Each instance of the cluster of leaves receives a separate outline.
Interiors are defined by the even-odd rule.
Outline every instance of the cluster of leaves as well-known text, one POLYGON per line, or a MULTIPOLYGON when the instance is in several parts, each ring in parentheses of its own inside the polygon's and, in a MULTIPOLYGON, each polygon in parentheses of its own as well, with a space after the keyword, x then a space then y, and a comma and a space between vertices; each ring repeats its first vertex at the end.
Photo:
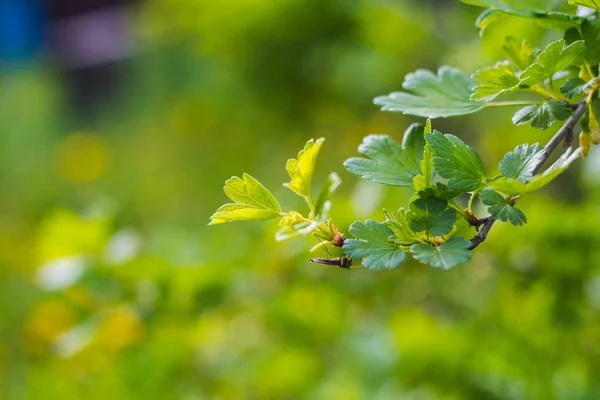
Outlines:
POLYGON ((291 180, 286 186, 305 199, 311 211, 306 217, 295 211, 283 213, 274 197, 250 175, 228 180, 224 192, 236 203, 223 205, 211 218, 211 225, 243 219, 263 219, 280 218, 279 240, 315 233, 336 246, 342 246, 345 254, 371 269, 390 269, 401 265, 409 253, 418 260, 432 266, 446 269, 469 260, 475 243, 457 234, 461 223, 478 229, 485 221, 503 221, 517 226, 526 223, 526 216, 515 205, 522 197, 545 186, 569 166, 580 154, 586 157, 591 146, 600 142, 600 109, 598 67, 600 60, 600 2, 591 0, 560 1, 528 0, 518 2, 506 0, 461 0, 466 3, 486 7, 476 23, 483 30, 500 19, 509 17, 530 18, 546 27, 564 32, 563 38, 549 44, 543 49, 535 49, 526 42, 507 37, 503 48, 508 59, 469 75, 444 65, 436 73, 421 69, 405 76, 403 90, 375 98, 374 102, 384 110, 428 118, 426 125, 414 124, 406 131, 401 144, 386 135, 368 135, 358 149, 362 157, 350 158, 343 164, 349 172, 378 184, 413 187, 415 193, 407 207, 394 212, 384 211, 385 221, 354 222, 348 231, 355 237, 340 241, 338 231, 328 218, 329 198, 341 181, 333 172, 324 185, 316 203, 311 202, 310 187, 315 160, 323 140, 309 141, 296 159, 288 160, 287 167, 291 180), (567 121, 557 135, 569 145, 573 128, 579 122, 582 128, 579 150, 568 149, 558 160, 542 173, 537 172, 556 145, 520 144, 499 162, 499 176, 488 176, 480 155, 456 136, 431 130, 431 119, 471 114, 487 107, 521 106, 511 119, 515 125, 529 124, 533 128, 546 130, 559 121, 567 121), (479 218, 473 214, 473 203, 477 197, 487 208, 489 217, 479 218), (521 99, 498 102, 497 97, 523 95, 521 99), (589 7, 587 14, 577 11, 573 5, 589 7), (466 208, 458 203, 462 198, 469 198, 466 208))
POLYGON ((331 205, 330 198, 341 183, 339 176, 334 172, 330 173, 322 187, 316 202, 311 199, 310 190, 315 163, 324 140, 320 138, 316 140, 310 139, 299 153, 297 159, 288 159, 286 168, 291 180, 284 185, 307 202, 310 212, 305 216, 296 211, 283 212, 279 203, 269 190, 249 174, 243 174, 241 178, 235 176, 225 182, 224 192, 233 202, 221 206, 211 217, 210 225, 222 224, 234 221, 249 220, 266 220, 278 218, 280 227, 276 235, 276 240, 284 240, 310 234, 314 234, 323 239, 323 244, 329 243, 335 236, 337 231, 330 221, 328 216, 331 205))

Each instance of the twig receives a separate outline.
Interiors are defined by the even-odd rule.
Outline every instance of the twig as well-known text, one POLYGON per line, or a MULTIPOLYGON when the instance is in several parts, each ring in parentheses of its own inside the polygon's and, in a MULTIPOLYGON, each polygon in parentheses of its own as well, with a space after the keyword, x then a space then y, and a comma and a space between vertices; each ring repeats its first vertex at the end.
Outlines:
POLYGON ((490 230, 496 220, 491 215, 479 220, 483 226, 479 232, 470 240, 471 244, 468 248, 470 250, 476 249, 475 248, 485 241, 490 230))
POLYGON ((552 138, 545 147, 538 163, 532 171, 532 175, 535 175, 541 168, 552 152, 557 148, 559 144, 565 140, 570 141, 574 129, 576 125, 582 117, 586 108, 586 102, 580 102, 577 106, 573 114, 552 138))
MULTIPOLYGON (((532 171, 532 175, 535 175, 541 168, 550 155, 558 146, 561 142, 566 141, 569 143, 573 134, 573 131, 579 121, 585 112, 587 103, 584 101, 577 105, 573 114, 550 140, 544 149, 539 161, 532 171)), ((490 215, 477 221, 476 227, 483 225, 481 229, 470 241, 471 245, 467 248, 470 250, 474 249, 486 240, 488 234, 496 219, 490 215)))

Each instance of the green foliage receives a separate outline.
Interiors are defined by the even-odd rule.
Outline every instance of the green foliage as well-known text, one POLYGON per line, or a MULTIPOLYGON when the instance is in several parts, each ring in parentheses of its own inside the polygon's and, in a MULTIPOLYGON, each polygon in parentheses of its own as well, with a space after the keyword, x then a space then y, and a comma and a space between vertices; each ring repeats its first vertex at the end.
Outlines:
POLYGON ((448 269, 454 266, 468 261, 471 257, 471 253, 468 249, 470 243, 462 237, 454 237, 438 246, 423 244, 415 244, 411 246, 411 251, 416 259, 422 263, 430 265, 437 268, 448 269))
POLYGON ((556 73, 565 69, 571 65, 577 63, 579 59, 585 51, 584 41, 579 40, 572 43, 565 47, 565 40, 561 39, 548 45, 537 57, 534 63, 527 68, 520 76, 521 80, 519 84, 522 86, 532 86, 541 82, 547 79, 552 80, 556 73))
POLYGON ((310 189, 312 177, 317 156, 324 141, 324 138, 320 138, 315 141, 312 139, 308 141, 303 149, 298 154, 297 159, 289 159, 286 165, 286 169, 291 179, 292 180, 284 185, 297 194, 307 199, 310 206, 310 189))
POLYGON ((566 120, 572 114, 572 108, 567 104, 563 102, 554 100, 550 100, 540 105, 527 106, 522 108, 514 114, 512 120, 515 125, 519 125, 530 124, 531 127, 543 130, 547 129, 558 121, 566 120))
POLYGON ((532 64, 535 60, 533 53, 533 48, 525 40, 518 42, 515 38, 511 36, 507 36, 505 40, 505 44, 503 45, 503 49, 507 56, 510 61, 515 67, 521 71, 523 71, 532 64))
POLYGON ((508 61, 498 63, 492 67, 477 71, 471 76, 477 85, 471 97, 472 100, 480 100, 488 102, 491 101, 500 95, 508 92, 517 88, 520 81, 516 74, 513 66, 508 61))
POLYGON ((479 189, 485 184, 484 180, 485 176, 485 167, 480 157, 475 151, 456 136, 448 134, 445 135, 438 131, 434 131, 431 135, 427 135, 426 139, 430 146, 433 153, 433 160, 434 166, 438 174, 443 177, 449 179, 448 186, 451 189, 465 192, 479 189))
MULTIPOLYGON (((600 129, 596 115, 600 114, 594 107, 599 81, 594 75, 598 69, 600 25, 595 14, 585 18, 573 14, 574 10, 564 2, 491 0, 464 0, 465 3, 487 8, 478 19, 478 25, 483 28, 498 20, 510 15, 532 19, 544 26, 563 31, 564 38, 553 42, 541 49, 535 49, 526 41, 507 36, 502 47, 508 59, 477 71, 469 77, 459 70, 444 65, 436 73, 421 69, 406 75, 402 86, 404 91, 377 97, 373 101, 385 111, 393 111, 428 118, 426 125, 413 124, 406 130, 401 144, 386 135, 366 135, 358 149, 361 156, 347 159, 343 164, 349 172, 372 182, 393 186, 413 187, 414 193, 407 207, 395 213, 384 211, 385 221, 353 222, 349 231, 355 238, 343 238, 328 218, 329 198, 340 182, 338 175, 331 174, 325 183, 315 206, 310 197, 310 187, 316 158, 323 140, 309 140, 296 159, 288 160, 287 169, 292 181, 285 185, 307 200, 311 212, 307 216, 295 210, 283 214, 278 207, 261 211, 260 217, 281 217, 277 240, 315 233, 326 244, 342 247, 345 255, 373 270, 396 268, 403 263, 409 251, 420 262, 445 269, 467 261, 473 249, 486 239, 490 221, 508 222, 517 226, 525 224, 527 219, 522 211, 515 207, 517 200, 548 185, 581 154, 585 156, 593 144, 600 141, 600 129), (491 107, 522 106, 512 117, 513 125, 527 125, 544 131, 559 121, 569 120, 548 146, 519 144, 499 162, 500 175, 487 178, 485 164, 478 152, 456 136, 431 129, 431 119, 469 114, 491 107), (551 152, 568 138, 578 121, 583 129, 578 150, 567 149, 557 161, 544 171, 541 167, 551 152), (495 103, 500 95, 524 95, 542 96, 541 102, 526 98, 495 103), (484 229, 469 240, 455 235, 462 227, 484 229), (489 216, 475 216, 473 205, 477 198, 486 206, 489 216), (583 106, 572 101, 585 98, 588 106, 581 122, 583 106), (458 203, 468 196, 467 208, 458 203)), ((225 204, 213 217, 213 224, 223 222, 233 206, 225 204)))
POLYGON ((571 77, 560 87, 560 91, 564 94, 567 99, 572 99, 584 94, 585 90, 588 89, 595 80, 587 82, 582 79, 578 77, 571 77))
POLYGON ((429 70, 418 70, 407 75, 402 86, 408 92, 394 92, 387 96, 375 97, 374 104, 382 106, 383 111, 395 111, 417 116, 429 118, 436 118, 470 114, 482 109, 485 104, 481 102, 472 101, 471 97, 475 84, 471 79, 459 70, 444 65, 438 71, 437 76, 429 70))
POLYGON ((598 10, 600 10, 600 1, 596 0, 569 0, 569 3, 574 5, 588 7, 588 8, 592 8, 598 10))
POLYGON ((398 186, 409 186, 413 184, 413 180, 420 172, 420 165, 425 144, 424 136, 424 127, 414 123, 405 133, 402 146, 386 135, 368 135, 358 149, 359 153, 368 158, 351 158, 345 161, 344 165, 350 173, 359 175, 368 180, 379 183, 398 186))
POLYGON ((389 239, 393 236, 392 230, 384 224, 371 220, 367 220, 366 223, 358 222, 353 223, 350 227, 350 233, 359 239, 347 239, 343 246, 344 251, 351 257, 357 259, 364 258, 363 265, 372 270, 391 269, 396 268, 404 262, 405 252, 389 239))
POLYGON ((238 177, 233 177, 226 182, 224 188, 225 194, 236 203, 226 204, 219 208, 216 213, 212 215, 210 225, 220 224, 234 221, 247 220, 265 220, 275 218, 281 215, 280 205, 270 192, 254 178, 247 174, 243 174, 241 179, 238 177))
POLYGON ((509 178, 503 178, 495 180, 489 183, 490 187, 497 191, 508 194, 523 195, 538 190, 542 188, 551 182, 559 175, 566 170, 573 161, 578 158, 580 154, 579 150, 573 151, 569 149, 549 168, 543 173, 534 177, 530 181, 526 183, 520 180, 509 178))
POLYGON ((488 188, 481 192, 481 200, 488 208, 488 212, 495 218, 504 222, 510 221, 509 222, 516 226, 520 226, 528 221, 522 211, 513 206, 513 202, 510 198, 506 198, 493 190, 488 188))
POLYGON ((536 143, 530 146, 527 144, 518 145, 515 150, 506 154, 499 165, 500 172, 504 177, 518 180, 526 183, 531 180, 533 176, 532 173, 536 166, 540 162, 544 148, 536 143))
POLYGON ((424 232, 428 235, 439 236, 446 234, 452 229, 457 219, 455 210, 449 209, 447 201, 431 196, 423 195, 423 197, 418 198, 409 204, 410 211, 407 215, 407 220, 409 221, 410 227, 414 232, 424 232))

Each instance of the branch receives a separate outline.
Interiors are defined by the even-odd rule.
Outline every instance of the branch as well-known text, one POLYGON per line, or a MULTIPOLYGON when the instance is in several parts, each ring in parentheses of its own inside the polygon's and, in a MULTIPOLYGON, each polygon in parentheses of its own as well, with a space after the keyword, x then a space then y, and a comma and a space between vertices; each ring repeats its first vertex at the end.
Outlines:
MULTIPOLYGON (((549 157, 552 152, 557 148, 559 144, 565 141, 569 144, 573 133, 573 131, 585 112, 587 103, 584 101, 577 105, 574 112, 571 116, 559 130, 550 140, 545 147, 542 155, 536 166, 534 168, 532 174, 534 175, 538 172, 549 157)), ((470 241, 469 250, 473 250, 486 240, 488 234, 496 219, 490 215, 479 220, 475 227, 483 225, 481 229, 470 241)))
POLYGON ((470 241, 471 243, 467 250, 473 250, 478 246, 485 241, 490 230, 496 219, 490 216, 484 218, 478 221, 484 226, 470 241))
POLYGON ((570 138, 572 137, 573 131, 576 125, 582 117, 586 108, 586 103, 585 101, 578 104, 573 114, 552 138, 545 147, 538 163, 532 171, 532 175, 535 175, 541 168, 550 155, 556 148, 561 143, 566 140, 570 143, 570 138))

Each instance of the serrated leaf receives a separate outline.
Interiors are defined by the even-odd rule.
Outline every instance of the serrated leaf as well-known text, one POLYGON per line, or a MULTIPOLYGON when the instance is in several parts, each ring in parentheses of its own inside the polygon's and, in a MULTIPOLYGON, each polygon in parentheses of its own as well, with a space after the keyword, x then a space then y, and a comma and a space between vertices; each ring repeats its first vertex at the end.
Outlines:
POLYGON ((315 231, 319 227, 320 223, 306 218, 296 211, 292 211, 283 215, 279 225, 280 225, 280 229, 276 234, 276 240, 281 241, 301 236, 305 236, 315 231))
POLYGON ((381 106, 383 111, 395 111, 407 114, 429 118, 436 118, 470 114, 480 110, 484 107, 484 103, 470 100, 475 83, 460 70, 443 65, 438 71, 437 75, 430 71, 421 69, 407 75, 402 86, 408 92, 394 92, 389 95, 376 97, 374 103, 381 106))
POLYGON ((435 131, 431 134, 426 136, 426 139, 429 144, 434 155, 433 159, 434 167, 438 174, 444 178, 449 179, 448 186, 451 190, 456 190, 464 192, 476 190, 482 187, 485 181, 485 167, 481 159, 474 149, 467 145, 461 140, 453 135, 447 134, 445 135, 438 131, 435 131))
POLYGON ((572 99, 581 95, 584 94, 585 90, 590 87, 590 83, 594 81, 587 82, 582 79, 578 77, 571 77, 560 87, 560 91, 564 94, 567 99, 572 99))
POLYGON ((316 220, 325 219, 329 212, 331 205, 330 199, 333 194, 337 189, 341 183, 341 179, 337 173, 331 172, 324 183, 316 203, 314 215, 316 220))
POLYGON ((434 246, 426 244, 415 244, 411 246, 411 251, 416 259, 422 263, 430 265, 437 268, 448 269, 456 265, 469 261, 472 253, 468 249, 470 242, 461 237, 453 237, 439 246, 434 246))
POLYGON ((537 57, 535 63, 528 67, 520 76, 520 86, 526 86, 530 87, 547 79, 551 79, 558 72, 565 69, 571 65, 575 64, 578 59, 582 56, 585 50, 584 41, 577 41, 572 43, 565 47, 565 40, 561 39, 548 45, 537 57))
POLYGON ((211 216, 209 225, 213 225, 242 220, 266 220, 281 216, 281 209, 279 204, 272 194, 259 182, 254 178, 247 174, 243 174, 242 178, 234 177, 226 181, 224 188, 225 193, 234 203, 226 204, 221 207, 211 216))
POLYGON ((367 135, 357 150, 367 158, 351 158, 345 161, 344 165, 349 172, 361 176, 365 179, 378 183, 399 186, 408 186, 412 185, 414 177, 420 173, 420 163, 423 156, 425 141, 423 135, 424 129, 422 125, 414 124, 406 131, 402 146, 386 135, 367 135))
POLYGON ((471 76, 477 85, 474 90, 471 96, 471 100, 481 100, 487 102, 494 100, 499 95, 518 89, 519 79, 516 75, 513 67, 506 61, 496 64, 492 67, 477 71, 471 76))
POLYGON ((291 181, 283 185, 297 194, 308 199, 310 196, 310 189, 314 167, 319 151, 325 139, 323 138, 316 139, 318 140, 311 139, 307 141, 304 147, 298 154, 297 159, 288 159, 286 165, 286 169, 291 179, 291 181))
POLYGON ((555 4, 561 3, 556 1, 542 0, 460 0, 464 3, 489 8, 477 18, 478 26, 483 29, 488 27, 493 23, 507 16, 513 15, 533 19, 541 26, 559 31, 563 31, 573 26, 577 26, 581 20, 577 16, 560 12, 554 12, 555 4))
POLYGON ((600 11, 600 0, 569 0, 569 4, 586 7, 598 10, 600 11))
POLYGON ((543 14, 551 11, 548 0, 521 0, 517 1, 511 0, 461 0, 463 3, 487 8, 525 17, 531 17, 537 14, 543 14))
POLYGON ((523 107, 514 114, 512 120, 513 124, 518 125, 530 124, 531 127, 538 129, 545 130, 554 124, 559 120, 567 120, 573 111, 570 105, 561 101, 551 100, 539 105, 535 105, 523 107))
POLYGON ((419 236, 410 228, 406 213, 403 209, 399 209, 398 213, 390 215, 386 214, 388 217, 384 223, 392 230, 393 234, 393 239, 396 245, 410 246, 411 245, 419 240, 419 236))
POLYGON ((594 65, 600 63, 600 20, 596 17, 589 17, 591 18, 584 19, 580 27, 581 37, 585 42, 586 47, 584 56, 586 61, 590 64, 594 65))
POLYGON ((565 171, 572 162, 580 156, 580 150, 573 151, 570 147, 556 162, 541 175, 534 176, 532 180, 527 183, 511 178, 502 178, 494 181, 488 182, 489 186, 495 190, 506 194, 523 195, 540 189, 548 184, 564 171, 565 171))
POLYGON ((515 207, 500 194, 489 188, 484 190, 480 193, 480 197, 484 205, 488 206, 488 212, 495 218, 504 222, 508 221, 515 226, 519 226, 525 224, 527 221, 526 216, 520 210, 515 207))
POLYGON ((412 201, 409 206, 410 211, 407 214, 407 218, 410 228, 416 232, 425 232, 430 235, 439 236, 446 234, 451 230, 457 220, 456 211, 452 209, 448 209, 448 205, 447 201, 431 196, 424 197, 412 201))
POLYGON ((539 163, 543 156, 544 147, 539 145, 538 142, 532 145, 524 144, 518 146, 512 151, 506 154, 498 166, 503 176, 519 180, 526 183, 531 180, 533 176, 532 173, 538 163, 539 163))
POLYGON ((523 71, 535 61, 535 57, 533 55, 533 49, 526 40, 519 42, 514 38, 510 36, 506 36, 503 48, 508 58, 519 70, 523 71))
POLYGON ((354 222, 350 227, 350 233, 359 239, 345 239, 343 249, 345 253, 354 259, 363 259, 362 264, 367 268, 375 270, 388 269, 392 269, 401 265, 405 259, 405 252, 388 239, 394 234, 391 229, 383 223, 379 223, 372 220, 367 220, 366 224, 361 222, 354 222))

